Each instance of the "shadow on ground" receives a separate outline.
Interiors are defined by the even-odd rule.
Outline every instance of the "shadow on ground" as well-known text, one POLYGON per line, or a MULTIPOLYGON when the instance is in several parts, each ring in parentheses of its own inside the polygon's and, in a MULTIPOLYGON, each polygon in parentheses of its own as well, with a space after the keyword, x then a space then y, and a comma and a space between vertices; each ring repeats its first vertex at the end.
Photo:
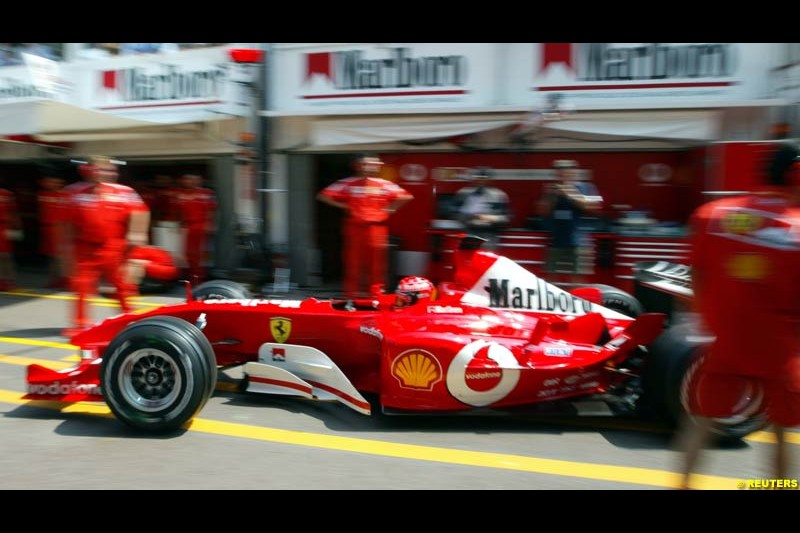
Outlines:
MULTIPOLYGON (((587 416, 533 415, 484 412, 477 414, 444 414, 384 415, 373 411, 373 415, 367 417, 334 402, 324 402, 248 393, 217 392, 215 396, 223 398, 224 405, 281 410, 317 418, 330 430, 342 433, 413 433, 420 432, 490 434, 538 434, 561 435, 585 433, 597 433, 615 447, 634 450, 676 450, 674 430, 664 423, 627 417, 623 418, 587 416)), ((747 443, 739 441, 738 446, 748 447, 747 443)))
POLYGON ((87 412, 62 412, 57 406, 65 406, 70 404, 56 404, 56 402, 44 402, 32 401, 8 412, 4 416, 10 418, 44 420, 61 420, 55 431, 57 435, 70 436, 136 439, 159 440, 165 440, 179 437, 185 433, 187 429, 181 429, 161 434, 156 434, 140 431, 130 427, 117 420, 111 415, 105 415, 87 412))
POLYGON ((1 336, 16 338, 36 338, 57 337, 61 336, 61 332, 63 328, 57 327, 51 328, 37 328, 13 330, 0 332, 1 336))

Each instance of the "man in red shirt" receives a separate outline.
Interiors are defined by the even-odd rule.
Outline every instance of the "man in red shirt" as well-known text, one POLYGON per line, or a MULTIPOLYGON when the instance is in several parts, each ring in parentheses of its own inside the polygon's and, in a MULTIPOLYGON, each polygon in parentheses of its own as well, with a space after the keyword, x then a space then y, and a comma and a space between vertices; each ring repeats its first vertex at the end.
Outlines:
POLYGON ((62 179, 57 177, 45 176, 40 181, 41 189, 37 196, 39 212, 40 232, 40 253, 48 258, 48 266, 50 277, 48 288, 66 288, 67 284, 61 263, 60 237, 59 233, 61 213, 63 208, 63 194, 62 190, 64 183, 62 179))
POLYGON ((0 188, 0 290, 12 290, 15 286, 15 271, 12 257, 13 249, 12 240, 19 240, 22 229, 22 225, 18 213, 17 205, 14 193, 8 190, 0 188))
POLYGON ((157 221, 175 221, 177 217, 174 211, 173 199, 176 192, 176 188, 173 184, 172 178, 168 175, 159 174, 154 177, 153 188, 156 197, 155 200, 155 217, 157 221))
POLYGON ((181 179, 182 188, 174 194, 173 198, 176 213, 185 231, 184 253, 192 283, 198 283, 206 278, 203 260, 206 252, 208 239, 214 228, 215 213, 217 206, 215 195, 213 191, 202 187, 202 177, 194 174, 184 174, 181 179))
POLYGON ((318 194, 317 198, 325 203, 348 211, 343 230, 344 254, 344 290, 349 297, 368 296, 371 284, 385 282, 387 268, 388 218, 399 207, 413 198, 411 194, 399 186, 389 181, 378 177, 383 164, 381 160, 375 157, 363 157, 357 161, 358 176, 344 178, 328 186, 318 194))
POLYGON ((714 418, 723 418, 763 411, 775 426, 778 441, 773 473, 779 480, 786 477, 785 427, 800 425, 800 188, 788 183, 790 172, 771 173, 769 186, 761 187, 749 194, 710 202, 698 208, 690 220, 693 237, 692 281, 696 308, 716 340, 689 378, 685 398, 688 411, 698 417, 688 434, 684 471, 684 487, 688 488, 690 475, 702 449, 709 439, 714 418))
POLYGON ((178 219, 174 204, 174 197, 178 191, 172 184, 172 179, 169 175, 159 174, 154 176, 152 182, 144 185, 140 194, 150 210, 151 214, 151 221, 154 226, 165 221, 177 221, 178 219))
POLYGON ((77 294, 74 322, 74 327, 65 330, 64 335, 71 336, 91 324, 86 307, 86 297, 95 290, 101 274, 114 286, 123 312, 131 311, 127 298, 136 293, 136 287, 126 282, 123 269, 126 252, 130 246, 146 244, 149 221, 149 210, 141 198, 132 188, 116 183, 118 175, 116 164, 108 157, 92 156, 88 163, 81 166, 80 173, 84 180, 70 185, 64 188, 63 224, 65 239, 71 246, 66 255, 73 289, 77 294))

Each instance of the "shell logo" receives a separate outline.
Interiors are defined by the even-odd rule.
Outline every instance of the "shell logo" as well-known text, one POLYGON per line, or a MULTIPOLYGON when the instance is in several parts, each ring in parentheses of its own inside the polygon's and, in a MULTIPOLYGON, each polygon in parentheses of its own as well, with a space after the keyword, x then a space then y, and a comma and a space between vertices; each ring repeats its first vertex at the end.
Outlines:
POLYGON ((751 253, 749 254, 736 254, 730 257, 726 263, 726 268, 729 275, 736 279, 751 281, 764 279, 768 275, 769 263, 765 256, 760 254, 751 253))
POLYGON ((763 223, 762 217, 750 213, 742 212, 733 212, 725 214, 722 218, 721 223, 725 232, 736 234, 745 234, 750 233, 760 228, 763 223))
POLYGON ((401 388, 431 391, 436 383, 442 380, 443 374, 440 364, 434 356, 429 352, 419 349, 412 349, 402 353, 395 358, 391 366, 391 373, 398 381, 401 388))

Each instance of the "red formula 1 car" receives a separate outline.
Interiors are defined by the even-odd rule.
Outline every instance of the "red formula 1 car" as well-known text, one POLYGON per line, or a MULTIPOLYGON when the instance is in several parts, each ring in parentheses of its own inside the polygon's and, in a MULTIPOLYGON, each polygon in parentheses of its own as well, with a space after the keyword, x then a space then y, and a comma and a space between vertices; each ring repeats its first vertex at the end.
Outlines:
MULTIPOLYGON (((184 303, 165 306, 143 314, 123 314, 106 320, 70 339, 81 351, 82 359, 78 367, 58 372, 31 364, 27 374, 28 398, 70 401, 87 400, 106 401, 116 416, 128 425, 151 431, 175 430, 197 414, 215 389, 218 369, 242 364, 246 391, 337 401, 367 416, 376 406, 388 413, 457 412, 555 404, 577 399, 601 399, 614 406, 641 410, 644 400, 667 415, 677 416, 680 380, 688 360, 670 363, 675 341, 659 354, 646 351, 663 330, 664 314, 650 313, 633 318, 600 303, 604 302, 629 312, 638 305, 631 296, 609 287, 585 287, 568 292, 544 281, 507 258, 480 250, 478 240, 466 238, 457 254, 455 280, 439 285, 436 296, 400 306, 393 295, 376 291, 373 298, 346 300, 308 298, 303 300, 251 298, 238 283, 214 280, 197 287, 184 303), (658 368, 660 375, 648 374, 648 367, 658 368)), ((732 433, 753 431, 733 424, 732 433)))

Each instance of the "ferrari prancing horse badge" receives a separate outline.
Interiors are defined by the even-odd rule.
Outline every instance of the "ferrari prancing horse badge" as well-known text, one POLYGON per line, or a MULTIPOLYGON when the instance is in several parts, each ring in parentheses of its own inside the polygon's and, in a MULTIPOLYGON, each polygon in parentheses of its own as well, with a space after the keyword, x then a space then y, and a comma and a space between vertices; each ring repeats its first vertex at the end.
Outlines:
POLYGON ((291 331, 291 319, 283 317, 274 317, 270 319, 270 330, 274 339, 278 343, 284 343, 289 338, 291 331))

